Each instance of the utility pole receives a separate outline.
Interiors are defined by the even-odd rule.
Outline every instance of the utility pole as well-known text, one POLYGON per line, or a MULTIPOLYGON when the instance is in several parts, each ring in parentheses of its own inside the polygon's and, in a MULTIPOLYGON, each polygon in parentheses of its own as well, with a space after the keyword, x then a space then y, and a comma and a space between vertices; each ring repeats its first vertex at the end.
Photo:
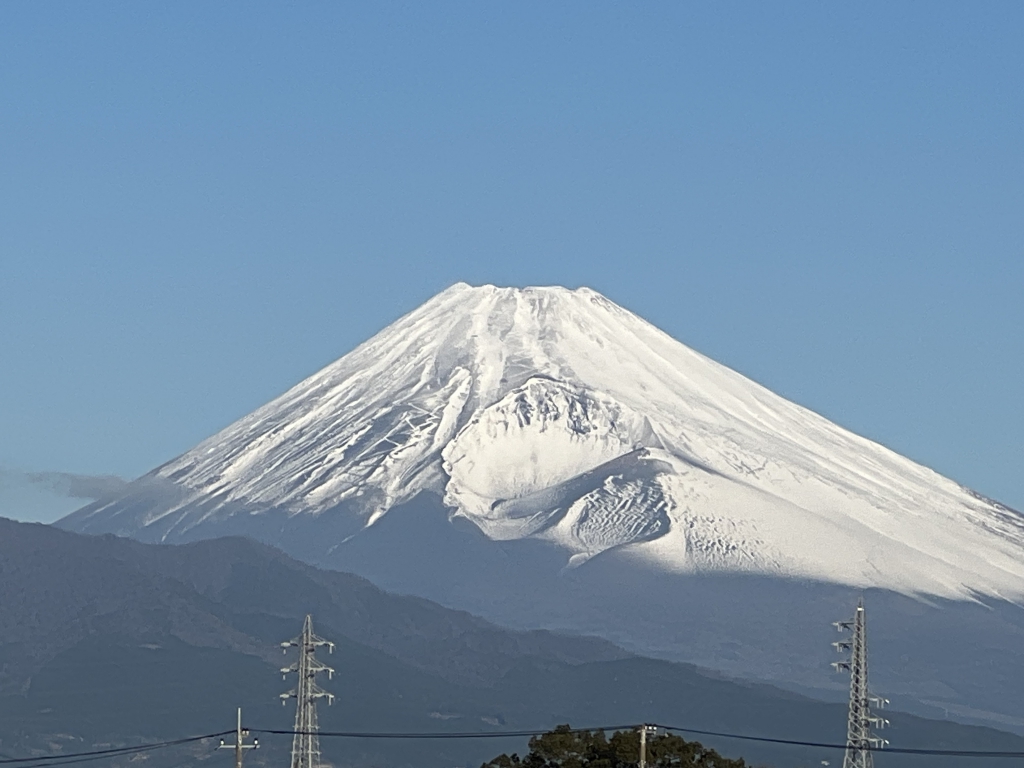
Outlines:
POLYGON ((639 768, 646 768, 646 753, 647 737, 648 733, 655 735, 658 727, 644 724, 639 727, 640 748, 639 751, 639 768))
POLYGON ((242 768, 244 750, 258 748, 259 744, 258 739, 254 739, 253 744, 245 744, 244 739, 249 736, 249 731, 242 728, 241 720, 242 722, 241 708, 238 708, 237 713, 236 737, 234 744, 227 744, 221 738, 219 749, 234 749, 235 753, 235 768, 242 768))
POLYGON ((866 623, 863 599, 860 599, 853 620, 837 622, 833 624, 839 632, 852 631, 852 637, 832 643, 839 653, 850 653, 849 658, 832 664, 837 671, 847 671, 851 675, 848 720, 848 731, 843 768, 873 768, 872 750, 887 746, 889 741, 873 736, 872 728, 883 729, 889 721, 871 714, 871 704, 881 708, 889 701, 869 694, 867 676, 866 623))
POLYGON ((334 644, 314 634, 311 615, 306 615, 300 637, 280 644, 286 654, 290 647, 297 647, 299 651, 298 661, 281 669, 283 676, 292 673, 297 673, 298 678, 296 687, 287 693, 281 694, 282 705, 290 698, 297 698, 297 705, 290 768, 320 768, 320 753, 318 735, 318 722, 316 710, 316 699, 327 698, 330 705, 335 697, 316 684, 316 675, 325 671, 331 679, 334 670, 319 661, 315 654, 318 647, 326 646, 333 653, 334 644))

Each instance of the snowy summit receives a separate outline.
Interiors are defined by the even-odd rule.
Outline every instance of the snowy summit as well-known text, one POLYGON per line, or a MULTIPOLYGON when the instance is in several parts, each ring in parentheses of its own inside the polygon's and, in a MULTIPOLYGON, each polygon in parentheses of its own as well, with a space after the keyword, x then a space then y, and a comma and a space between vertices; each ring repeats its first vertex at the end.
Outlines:
POLYGON ((92 504, 63 521, 65 527, 88 532, 110 531, 153 540, 179 541, 204 537, 224 524, 277 515, 284 525, 330 520, 339 544, 376 525, 393 508, 426 491, 442 499, 451 517, 469 520, 491 540, 543 539, 563 548, 569 568, 613 547, 628 558, 668 572, 745 572, 961 599, 983 594, 1012 600, 1024 597, 1024 519, 1018 514, 799 406, 685 346, 593 290, 552 287, 518 289, 456 284, 293 389, 131 485, 126 495, 92 504))

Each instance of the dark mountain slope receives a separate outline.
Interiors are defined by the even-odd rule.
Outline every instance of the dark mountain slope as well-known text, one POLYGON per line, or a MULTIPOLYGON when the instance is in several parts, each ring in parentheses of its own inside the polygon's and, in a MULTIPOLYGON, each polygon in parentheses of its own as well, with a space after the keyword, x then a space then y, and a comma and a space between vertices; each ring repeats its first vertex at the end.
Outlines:
MULTIPOLYGON (((288 686, 276 672, 284 659, 276 643, 297 633, 303 612, 314 611, 318 631, 339 644, 329 661, 338 673, 325 685, 339 697, 334 707, 321 707, 321 728, 330 731, 472 731, 550 727, 562 721, 587 726, 654 721, 702 729, 751 733, 798 739, 837 741, 844 737, 845 711, 841 705, 822 703, 765 685, 751 685, 707 675, 692 666, 630 656, 607 643, 540 632, 511 632, 419 599, 388 595, 356 577, 313 569, 264 546, 236 538, 176 547, 151 546, 109 537, 85 537, 45 527, 0 521, 0 654, 3 688, 0 698, 0 751, 21 756, 31 749, 75 751, 99 743, 129 743, 219 731, 232 727, 235 706, 243 705, 248 726, 288 730, 294 710, 279 705, 276 696, 288 686)), ((394 742, 323 739, 324 756, 338 765, 472 766, 502 751, 525 749, 525 740, 394 742)), ((900 745, 1024 750, 1024 739, 1000 732, 896 714, 891 739, 900 745)), ((708 739, 726 754, 779 764, 817 765, 836 753, 708 739)), ((230 756, 205 743, 148 756, 152 768, 192 764, 225 765, 230 756)), ((255 768, 284 762, 290 739, 265 736, 264 748, 247 760, 255 768)), ((923 761, 888 755, 879 757, 879 765, 923 765, 923 761)), ((102 764, 128 765, 124 758, 102 764)))
POLYGON ((180 546, 151 546, 112 536, 86 537, 41 525, 22 524, 0 518, 0 634, 9 664, 0 675, 0 690, 19 685, 18 674, 30 674, 35 665, 97 631, 145 642, 154 635, 174 636, 193 646, 229 649, 277 662, 277 643, 298 631, 286 628, 284 637, 255 639, 234 627, 239 615, 250 613, 294 619, 293 625, 309 612, 351 640, 379 650, 424 670, 436 671, 451 679, 470 681, 493 679, 524 655, 572 663, 625 657, 628 653, 603 640, 557 635, 546 631, 510 632, 464 612, 445 609, 424 599, 387 594, 360 577, 306 566, 271 548, 246 539, 229 538, 180 546))

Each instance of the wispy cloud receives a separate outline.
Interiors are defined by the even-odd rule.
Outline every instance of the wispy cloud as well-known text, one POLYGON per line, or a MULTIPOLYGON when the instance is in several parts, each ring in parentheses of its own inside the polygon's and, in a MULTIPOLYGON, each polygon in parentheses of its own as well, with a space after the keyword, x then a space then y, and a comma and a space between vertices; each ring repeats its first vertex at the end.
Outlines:
POLYGON ((77 499, 96 500, 117 495, 129 483, 125 479, 112 475, 89 475, 59 472, 26 472, 15 470, 5 469, 0 471, 3 480, 9 483, 25 482, 43 488, 59 495, 77 499))

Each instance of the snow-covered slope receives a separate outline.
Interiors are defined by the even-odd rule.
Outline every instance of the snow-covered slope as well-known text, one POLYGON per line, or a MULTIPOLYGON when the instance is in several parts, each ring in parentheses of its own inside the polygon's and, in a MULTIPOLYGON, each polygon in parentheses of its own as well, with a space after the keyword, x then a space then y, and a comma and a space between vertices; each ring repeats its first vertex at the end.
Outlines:
POLYGON ((217 534, 230 518, 234 531, 269 520, 324 524, 318 543, 328 550, 373 528, 395 507, 425 491, 442 498, 452 517, 469 520, 492 540, 540 539, 557 545, 570 569, 609 549, 645 567, 672 573, 716 572, 760 574, 956 599, 990 596, 1016 600, 1024 597, 1024 519, 1018 514, 788 401, 688 348, 638 317, 589 289, 472 287, 458 283, 314 376, 130 486, 126 495, 85 507, 61 523, 71 529, 177 542, 217 534))

